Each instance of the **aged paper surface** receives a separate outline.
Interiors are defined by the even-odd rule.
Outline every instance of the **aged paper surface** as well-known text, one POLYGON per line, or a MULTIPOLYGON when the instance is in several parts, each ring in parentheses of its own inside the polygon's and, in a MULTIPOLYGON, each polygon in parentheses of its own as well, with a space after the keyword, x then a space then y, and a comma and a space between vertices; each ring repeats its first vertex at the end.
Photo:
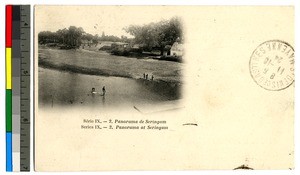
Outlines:
MULTIPOLYGON (((294 163, 294 49, 294 7, 280 6, 167 6, 35 6, 35 124, 35 170, 40 171, 91 171, 114 170, 198 170, 267 169, 294 169, 294 163), (174 19, 179 19, 183 27, 183 36, 175 41, 184 48, 182 56, 182 61, 157 60, 153 57, 141 58, 118 57, 102 50, 98 49, 106 36, 131 37, 122 29, 132 25, 141 26, 165 20, 174 19), (100 39, 94 42, 81 39, 74 40, 74 33, 67 37, 55 39, 56 36, 45 39, 39 33, 45 31, 55 32, 70 26, 82 27, 85 32, 95 36, 97 34, 100 39), (78 48, 68 48, 67 42, 78 44, 78 48)), ((133 49, 139 46, 119 41, 116 45, 133 49)), ((181 53, 173 51, 170 44, 171 49, 166 49, 166 59, 171 59, 174 53, 180 55, 181 53)), ((152 39, 148 37, 142 41, 152 39)))

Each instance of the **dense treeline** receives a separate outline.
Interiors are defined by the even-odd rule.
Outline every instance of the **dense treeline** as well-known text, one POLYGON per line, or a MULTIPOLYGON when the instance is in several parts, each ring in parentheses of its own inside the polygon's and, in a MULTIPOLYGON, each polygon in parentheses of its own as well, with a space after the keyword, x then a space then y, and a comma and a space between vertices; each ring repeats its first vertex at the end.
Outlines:
POLYGON ((59 30, 55 32, 47 31, 43 31, 38 34, 38 40, 40 44, 47 44, 57 46, 57 45, 61 47, 62 48, 68 49, 73 48, 79 48, 82 43, 83 42, 87 42, 96 44, 98 41, 102 41, 123 42, 129 42, 129 40, 125 35, 120 38, 116 36, 110 35, 105 35, 103 32, 102 36, 94 35, 87 33, 80 27, 70 26, 69 28, 59 29, 59 30))
POLYGON ((81 27, 78 28, 74 26, 71 26, 67 29, 61 29, 55 32, 45 31, 40 32, 38 35, 38 39, 40 44, 49 44, 47 43, 56 44, 60 44, 64 47, 69 48, 77 48, 80 46, 82 37, 85 32, 84 31, 81 27))

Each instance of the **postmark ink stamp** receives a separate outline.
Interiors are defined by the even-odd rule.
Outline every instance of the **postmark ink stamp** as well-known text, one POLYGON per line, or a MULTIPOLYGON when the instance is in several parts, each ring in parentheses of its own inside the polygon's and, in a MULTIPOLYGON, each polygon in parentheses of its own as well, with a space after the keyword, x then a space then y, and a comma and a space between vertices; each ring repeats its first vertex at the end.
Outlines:
POLYGON ((249 65, 250 73, 254 81, 261 87, 267 90, 274 91, 279 91, 287 88, 294 83, 294 50, 292 46, 286 42, 279 40, 271 40, 263 43, 258 46, 253 52, 250 59, 249 65))

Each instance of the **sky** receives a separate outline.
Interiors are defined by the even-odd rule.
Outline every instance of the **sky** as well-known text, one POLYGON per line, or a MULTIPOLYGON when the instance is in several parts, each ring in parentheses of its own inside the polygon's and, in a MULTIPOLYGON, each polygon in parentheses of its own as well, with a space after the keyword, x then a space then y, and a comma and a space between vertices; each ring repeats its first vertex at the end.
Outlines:
POLYGON ((101 35, 103 31, 107 35, 114 35, 119 37, 123 35, 129 37, 133 37, 127 33, 122 29, 125 27, 133 24, 138 25, 146 24, 152 22, 157 22, 163 19, 169 19, 172 17, 177 16, 176 10, 168 10, 168 8, 161 6, 155 6, 157 7, 149 6, 96 6, 35 6, 35 18, 36 32, 45 31, 50 31, 54 32, 60 29, 67 28, 70 26, 82 27, 85 32, 95 35, 96 34, 101 35))

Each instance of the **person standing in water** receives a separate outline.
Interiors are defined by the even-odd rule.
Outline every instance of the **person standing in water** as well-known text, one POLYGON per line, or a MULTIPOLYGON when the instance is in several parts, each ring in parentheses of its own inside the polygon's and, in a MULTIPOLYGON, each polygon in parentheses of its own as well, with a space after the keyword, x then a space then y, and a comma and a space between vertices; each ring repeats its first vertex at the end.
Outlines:
POLYGON ((106 90, 104 85, 102 89, 103 95, 104 96, 105 96, 106 90))

